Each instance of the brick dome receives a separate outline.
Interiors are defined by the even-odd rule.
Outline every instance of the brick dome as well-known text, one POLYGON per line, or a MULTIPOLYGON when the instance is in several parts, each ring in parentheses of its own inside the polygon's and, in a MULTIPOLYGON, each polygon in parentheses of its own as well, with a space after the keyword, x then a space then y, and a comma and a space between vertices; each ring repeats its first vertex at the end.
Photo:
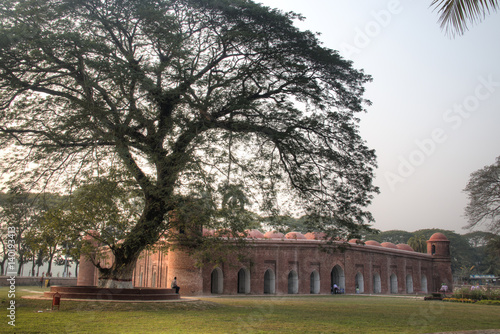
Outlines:
POLYGON ((253 230, 248 230, 246 231, 248 239, 249 238, 260 239, 265 238, 264 234, 258 230, 256 229, 251 229, 253 230))
POLYGON ((203 236, 213 236, 215 231, 212 229, 203 228, 203 233, 202 231, 203 236))
POLYGON ((265 239, 266 238, 273 239, 280 239, 284 238, 284 234, 279 232, 269 231, 264 234, 265 239))
POLYGON ((285 237, 288 239, 296 239, 294 240, 301 239, 306 239, 306 238, 302 233, 296 232, 290 232, 285 235, 285 237))
POLYGON ((434 233, 430 238, 429 241, 449 241, 445 235, 441 233, 437 232, 438 233, 434 233))
POLYGON ((407 244, 398 244, 395 246, 399 249, 409 251, 414 251, 412 247, 407 244))
POLYGON ((397 246, 394 244, 390 242, 384 242, 380 245, 383 247, 395 249, 397 249, 397 246))
POLYGON ((304 235, 306 239, 313 240, 321 240, 325 239, 326 235, 324 232, 309 232, 304 235))
POLYGON ((381 244, 380 243, 374 240, 369 240, 365 242, 366 245, 375 246, 379 246, 380 248, 381 244))
POLYGON ((356 243, 354 244, 360 243, 360 240, 358 239, 351 239, 347 242, 350 243, 356 243))

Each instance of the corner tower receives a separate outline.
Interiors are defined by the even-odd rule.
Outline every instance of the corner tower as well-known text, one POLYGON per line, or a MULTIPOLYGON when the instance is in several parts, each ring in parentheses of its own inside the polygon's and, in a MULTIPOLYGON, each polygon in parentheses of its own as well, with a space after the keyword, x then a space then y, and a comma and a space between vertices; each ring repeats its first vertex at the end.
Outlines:
POLYGON ((432 287, 431 286, 432 291, 438 291, 443 283, 447 285, 450 292, 452 289, 453 280, 451 268, 450 242, 444 234, 438 232, 433 234, 427 242, 427 253, 431 255, 433 260, 432 287))

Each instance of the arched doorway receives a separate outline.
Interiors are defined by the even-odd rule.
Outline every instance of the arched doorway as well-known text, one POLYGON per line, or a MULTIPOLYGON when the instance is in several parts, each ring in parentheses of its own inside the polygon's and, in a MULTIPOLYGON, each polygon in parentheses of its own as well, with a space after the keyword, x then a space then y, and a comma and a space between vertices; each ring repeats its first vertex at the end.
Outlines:
POLYGON ((245 294, 251 293, 250 292, 250 274, 247 268, 241 268, 238 272, 238 285, 237 289, 238 293, 245 294))
POLYGON ((291 270, 288 275, 288 294, 297 294, 298 292, 298 277, 297 273, 293 270, 291 270))
POLYGON ((364 293, 364 278, 362 273, 360 272, 359 271, 356 275, 355 280, 356 293, 364 293))
POLYGON ((397 294, 398 292, 398 287, 397 276, 393 273, 390 277, 390 292, 394 294, 397 294))
POLYGON ((319 294, 320 292, 320 278, 319 273, 315 270, 311 272, 310 279, 310 293, 313 294, 319 294))
POLYGON ((414 289, 413 288, 413 279, 411 274, 408 274, 406 277, 406 293, 413 293, 414 289))
POLYGON ((216 268, 212 271, 211 276, 211 293, 214 294, 219 294, 223 293, 223 274, 221 269, 220 268, 216 268))
POLYGON ((381 279, 379 273, 374 273, 373 276, 373 293, 376 294, 380 294, 381 292, 381 279))
POLYGON ((426 275, 421 275, 421 290, 423 293, 427 293, 428 292, 427 279, 426 275))
POLYGON ((331 288, 336 283, 341 292, 345 291, 345 280, 344 271, 340 265, 335 265, 331 272, 331 288))
POLYGON ((264 276, 264 294, 274 294, 275 292, 275 274, 271 269, 267 269, 264 276))

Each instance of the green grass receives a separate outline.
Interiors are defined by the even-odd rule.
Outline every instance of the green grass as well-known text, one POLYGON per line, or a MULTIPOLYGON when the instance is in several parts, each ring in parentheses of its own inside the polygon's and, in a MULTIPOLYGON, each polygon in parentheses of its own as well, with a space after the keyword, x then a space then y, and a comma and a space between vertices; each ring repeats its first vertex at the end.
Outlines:
POLYGON ((18 298, 22 296, 35 294, 24 290, 39 291, 46 291, 46 289, 31 287, 16 287, 16 325, 15 329, 7 324, 6 309, 9 301, 6 288, 0 288, 1 307, 4 311, 0 319, 0 333, 13 333, 192 333, 422 333, 482 329, 500 329, 500 307, 492 305, 482 305, 453 303, 437 301, 424 301, 420 299, 360 296, 312 296, 234 297, 202 298, 198 301, 167 303, 125 303, 61 301, 61 311, 50 311, 51 300, 32 300, 18 298))

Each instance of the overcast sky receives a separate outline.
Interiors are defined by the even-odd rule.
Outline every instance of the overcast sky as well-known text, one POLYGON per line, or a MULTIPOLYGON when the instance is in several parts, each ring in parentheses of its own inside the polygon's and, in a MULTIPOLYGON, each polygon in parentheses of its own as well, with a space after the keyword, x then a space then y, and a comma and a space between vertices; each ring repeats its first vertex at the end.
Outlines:
POLYGON ((463 215, 467 200, 464 189, 472 172, 494 162, 500 151, 500 13, 492 13, 483 22, 471 27, 465 35, 453 39, 446 36, 437 22, 438 14, 429 7, 430 1, 318 0, 256 0, 264 5, 303 14, 307 20, 296 24, 301 28, 321 33, 320 39, 326 47, 338 50, 343 57, 352 60, 355 68, 360 69, 373 76, 373 82, 366 86, 366 95, 373 103, 361 117, 360 130, 369 147, 377 150, 378 162, 375 183, 381 190, 369 208, 376 220, 374 227, 383 231, 397 229, 412 231, 425 228, 439 228, 464 233, 467 222, 463 215))

